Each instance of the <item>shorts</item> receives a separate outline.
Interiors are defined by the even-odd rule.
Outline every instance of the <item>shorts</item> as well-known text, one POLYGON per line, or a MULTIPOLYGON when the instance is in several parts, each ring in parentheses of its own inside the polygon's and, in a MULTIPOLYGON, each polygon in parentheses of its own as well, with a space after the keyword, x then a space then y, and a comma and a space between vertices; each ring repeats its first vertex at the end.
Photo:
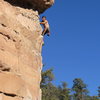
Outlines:
POLYGON ((50 28, 47 28, 45 32, 42 34, 45 35, 47 34, 50 35, 50 28))
POLYGON ((45 35, 47 33, 50 33, 50 28, 47 28, 46 32, 45 31, 45 35))

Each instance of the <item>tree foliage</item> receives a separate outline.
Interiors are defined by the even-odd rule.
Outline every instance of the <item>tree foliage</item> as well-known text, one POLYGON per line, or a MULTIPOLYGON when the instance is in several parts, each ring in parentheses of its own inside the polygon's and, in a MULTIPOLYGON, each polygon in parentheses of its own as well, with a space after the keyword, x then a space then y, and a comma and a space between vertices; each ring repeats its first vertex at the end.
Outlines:
POLYGON ((52 82, 54 79, 53 69, 49 69, 45 71, 42 71, 42 78, 41 82, 42 96, 42 100, 100 100, 99 98, 100 96, 100 87, 98 87, 98 96, 90 96, 88 95, 89 91, 88 92, 87 86, 82 79, 78 78, 77 78, 73 80, 73 84, 72 88, 69 89, 67 84, 66 82, 62 82, 61 85, 57 86, 52 83, 52 82))
POLYGON ((69 95, 70 91, 67 87, 67 83, 65 82, 61 82, 63 83, 59 86, 52 85, 54 84, 52 82, 54 79, 53 69, 49 69, 47 70, 42 72, 42 79, 41 83, 42 95, 42 100, 69 100, 69 95))
POLYGON ((100 97, 100 85, 98 88, 98 97, 100 97))
POLYGON ((75 100, 83 100, 86 96, 88 92, 87 87, 87 85, 83 82, 84 81, 79 78, 77 78, 73 80, 73 85, 72 89, 74 92, 75 100))
POLYGON ((59 100, 70 100, 70 94, 69 96, 70 91, 71 90, 67 88, 67 83, 66 82, 62 82, 61 86, 58 87, 59 93, 58 98, 59 96, 59 100))

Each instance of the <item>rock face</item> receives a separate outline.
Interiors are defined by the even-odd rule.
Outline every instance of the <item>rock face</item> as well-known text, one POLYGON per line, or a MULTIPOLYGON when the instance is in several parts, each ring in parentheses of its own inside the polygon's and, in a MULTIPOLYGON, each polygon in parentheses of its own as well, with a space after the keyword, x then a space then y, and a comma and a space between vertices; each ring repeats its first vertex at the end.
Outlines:
MULTIPOLYGON (((42 63, 41 50, 43 42, 43 38, 42 35, 41 37, 42 29, 39 22, 39 16, 37 11, 34 11, 30 9, 26 9, 21 7, 18 7, 14 6, 7 2, 3 0, 0 0, 0 100, 41 100, 41 92, 40 87, 41 75, 42 63)), ((26 1, 33 2, 32 5, 34 5, 35 1, 36 1, 36 5, 39 0, 24 0, 26 3, 26 1)), ((42 12, 45 8, 44 6, 44 9, 41 9, 41 5, 38 11, 42 12)), ((22 1, 20 0, 6 0, 9 1, 22 1)), ((39 5, 38 3, 37 8, 39 5)), ((42 0, 39 1, 42 2, 42 0)))
POLYGON ((31 9, 36 10, 40 13, 44 12, 45 10, 53 5, 54 1, 55 0, 4 0, 7 1, 13 5, 18 6, 25 8, 27 8, 31 9))

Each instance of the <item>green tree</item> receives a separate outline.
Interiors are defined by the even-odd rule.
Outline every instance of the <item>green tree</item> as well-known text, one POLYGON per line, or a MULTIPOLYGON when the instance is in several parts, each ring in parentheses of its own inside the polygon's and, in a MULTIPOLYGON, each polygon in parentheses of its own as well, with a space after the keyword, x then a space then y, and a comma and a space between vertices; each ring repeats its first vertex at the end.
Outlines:
POLYGON ((53 69, 49 69, 47 70, 42 72, 42 79, 41 83, 42 95, 42 100, 59 100, 58 95, 58 88, 52 84, 52 82, 54 79, 53 69))
POLYGON ((91 100, 100 100, 97 96, 93 96, 92 95, 91 100))
POLYGON ((77 78, 73 80, 73 84, 74 82, 72 89, 74 93, 75 100, 87 100, 85 98, 88 92, 87 87, 87 85, 79 78, 77 78))
POLYGON ((41 86, 42 87, 53 81, 54 79, 53 69, 49 69, 45 71, 42 71, 42 75, 41 86))
POLYGON ((100 100, 97 96, 86 96, 86 99, 84 100, 100 100))
POLYGON ((98 97, 100 97, 100 85, 98 88, 98 97))
POLYGON ((67 83, 66 82, 62 82, 61 86, 58 87, 59 91, 59 100, 70 100, 70 94, 69 96, 70 91, 71 90, 67 88, 67 83))
POLYGON ((46 86, 42 88, 42 100, 59 100, 58 94, 58 90, 56 86, 55 87, 52 83, 48 83, 48 85, 44 85, 46 86))

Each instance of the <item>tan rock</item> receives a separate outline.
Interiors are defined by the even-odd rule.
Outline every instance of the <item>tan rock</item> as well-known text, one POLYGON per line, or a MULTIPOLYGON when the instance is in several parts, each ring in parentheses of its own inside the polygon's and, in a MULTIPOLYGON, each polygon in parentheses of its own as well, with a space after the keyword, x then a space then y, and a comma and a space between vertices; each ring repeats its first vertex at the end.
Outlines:
MULTIPOLYGON (((41 36, 42 30, 39 20, 39 16, 37 12, 30 9, 25 9, 20 7, 16 7, 3 0, 0 0, 0 100, 41 100, 41 93, 40 86, 41 76, 42 62, 41 49, 42 51, 43 37, 41 36)), ((39 5, 37 1, 35 0, 29 0, 29 3, 32 3, 32 7, 33 6, 35 5, 33 3, 36 1, 37 8, 39 5)), ((49 7, 42 9, 41 10, 41 5, 39 9, 40 11, 41 12, 49 7)), ((41 1, 44 5, 44 1, 46 3, 48 2, 46 1, 41 0, 40 3, 41 1)), ((26 4, 28 0, 24 0, 25 2, 26 4)), ((10 0, 5 0, 8 1, 12 1, 10 0)), ((14 0, 16 1, 18 1, 18 0, 14 0)))

